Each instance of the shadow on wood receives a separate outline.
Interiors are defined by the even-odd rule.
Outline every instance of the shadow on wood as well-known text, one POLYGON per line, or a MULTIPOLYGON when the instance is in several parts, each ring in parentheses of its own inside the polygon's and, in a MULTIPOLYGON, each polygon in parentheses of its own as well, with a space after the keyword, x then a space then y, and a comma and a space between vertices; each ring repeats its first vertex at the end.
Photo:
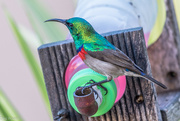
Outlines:
MULTIPOLYGON (((76 51, 75 49, 73 40, 64 40, 66 41, 61 41, 53 43, 42 45, 38 50, 43 71, 45 81, 51 106, 52 114, 53 112, 53 117, 56 117, 58 111, 62 108, 68 109, 70 112, 70 117, 66 120, 75 121, 124 121, 131 120, 131 121, 135 120, 140 121, 140 120, 145 121, 152 121, 161 120, 160 111, 159 111, 156 99, 156 92, 152 83, 142 78, 126 77, 127 81, 127 85, 125 94, 119 102, 113 106, 111 110, 105 114, 101 116, 92 118, 90 117, 83 116, 78 113, 72 109, 71 105, 70 105, 66 94, 66 90, 64 80, 64 72, 68 64, 72 57, 76 55, 76 51), (145 101, 139 104, 135 103, 135 98, 138 95, 142 95, 145 101)), ((148 74, 151 75, 151 71, 144 39, 144 36, 142 28, 134 28, 136 29, 131 29, 104 34, 105 38, 126 54, 139 66, 148 74)))

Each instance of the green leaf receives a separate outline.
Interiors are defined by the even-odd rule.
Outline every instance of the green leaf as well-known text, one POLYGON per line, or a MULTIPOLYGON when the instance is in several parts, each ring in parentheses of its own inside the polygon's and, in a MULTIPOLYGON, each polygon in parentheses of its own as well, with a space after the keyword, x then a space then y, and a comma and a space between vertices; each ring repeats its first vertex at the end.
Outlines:
POLYGON ((59 26, 58 27, 56 22, 56 24, 54 23, 47 23, 45 24, 44 22, 45 20, 53 18, 47 9, 44 8, 43 3, 38 2, 40 1, 34 0, 23 0, 23 1, 25 4, 26 8, 25 8, 27 11, 27 16, 28 16, 33 27, 34 27, 37 33, 37 30, 40 35, 41 33, 41 36, 45 36, 47 38, 43 39, 48 41, 45 42, 52 42, 65 39, 65 33, 59 26))
MULTIPOLYGON (((19 28, 15 22, 7 12, 6 11, 7 19, 8 19, 13 32, 16 37, 16 38, 27 61, 35 78, 37 84, 44 100, 48 110, 51 115, 50 110, 50 106, 47 94, 45 85, 41 69, 40 70, 40 66, 32 53, 31 49, 30 48, 26 42, 26 41, 23 36, 22 34, 24 33, 21 33, 19 28)), ((30 35, 29 37, 31 38, 30 35)), ((27 34, 26 36, 28 36, 27 34)))
POLYGON ((20 116, 18 112, 14 107, 7 97, 1 89, 0 87, 0 110, 1 108, 0 113, 0 121, 9 121, 14 120, 19 121, 23 121, 22 117, 20 116))
POLYGON ((37 27, 36 23, 33 19, 33 18, 29 12, 27 10, 26 12, 28 16, 29 20, 29 21, 31 25, 31 26, 35 32, 39 39, 42 44, 44 44, 43 38, 39 29, 41 29, 37 27))
POLYGON ((17 23, 18 30, 22 37, 25 41, 30 48, 31 46, 31 50, 36 50, 36 55, 37 53, 37 49, 40 45, 44 44, 43 43, 39 37, 40 36, 36 36, 38 35, 32 31, 31 30, 26 28, 25 26, 18 24, 17 23))

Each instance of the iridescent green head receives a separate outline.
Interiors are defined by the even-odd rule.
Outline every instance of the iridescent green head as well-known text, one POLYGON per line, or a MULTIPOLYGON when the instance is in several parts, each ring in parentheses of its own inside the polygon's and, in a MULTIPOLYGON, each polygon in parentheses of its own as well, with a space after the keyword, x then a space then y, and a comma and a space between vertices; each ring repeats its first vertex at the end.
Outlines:
POLYGON ((88 36, 94 33, 95 33, 95 31, 91 25, 91 24, 86 21, 85 19, 77 17, 73 17, 75 18, 65 19, 55 19, 57 18, 53 19, 50 19, 44 22, 53 21, 63 23, 65 25, 66 25, 70 32, 73 38, 76 39, 80 38, 80 39, 84 37, 88 36))

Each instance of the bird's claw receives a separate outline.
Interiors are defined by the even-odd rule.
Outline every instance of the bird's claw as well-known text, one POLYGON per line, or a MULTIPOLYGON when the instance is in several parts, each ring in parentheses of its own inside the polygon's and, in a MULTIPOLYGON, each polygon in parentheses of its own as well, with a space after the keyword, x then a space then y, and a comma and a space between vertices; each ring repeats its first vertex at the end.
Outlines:
MULTIPOLYGON (((96 85, 100 87, 105 90, 106 94, 105 92, 105 96, 108 92, 107 88, 105 88, 105 87, 100 84, 102 83, 98 83, 91 79, 90 81, 86 83, 81 91, 82 95, 83 94, 85 89, 87 88, 91 88, 96 85), (89 84, 91 85, 88 85, 89 84), (87 85, 89 86, 86 86, 87 85)), ((97 95, 97 93, 93 88, 93 90, 97 95)))
POLYGON ((93 86, 85 86, 92 83, 90 81, 88 82, 82 87, 81 86, 77 87, 76 91, 77 90, 81 88, 82 88, 81 91, 82 94, 84 94, 84 90, 89 88, 93 89, 92 90, 95 94, 96 96, 97 94, 96 100, 99 96, 97 92, 98 91, 93 90, 95 89, 91 87, 93 86))
POLYGON ((84 94, 84 90, 88 88, 92 88, 92 86, 88 85, 90 86, 85 86, 92 83, 90 82, 91 80, 90 81, 86 83, 83 87, 81 91, 82 94, 84 94))
MULTIPOLYGON (((100 84, 97 84, 97 86, 98 86, 105 90, 106 94, 105 92, 105 96, 108 92, 107 88, 106 88, 100 84)), ((92 81, 93 83, 97 83, 93 80, 89 80, 92 81)))

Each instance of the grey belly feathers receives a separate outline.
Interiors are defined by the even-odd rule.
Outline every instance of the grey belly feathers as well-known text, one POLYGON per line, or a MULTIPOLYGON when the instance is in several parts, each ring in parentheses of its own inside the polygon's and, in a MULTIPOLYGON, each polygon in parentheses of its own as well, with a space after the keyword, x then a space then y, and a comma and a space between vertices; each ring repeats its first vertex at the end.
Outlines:
POLYGON ((84 62, 88 67, 97 72, 103 75, 107 76, 107 78, 115 78, 122 75, 126 75, 124 74, 126 73, 124 69, 117 66, 108 62, 102 61, 98 59, 94 58, 87 54, 86 56, 85 54, 86 60, 85 58, 84 62))

